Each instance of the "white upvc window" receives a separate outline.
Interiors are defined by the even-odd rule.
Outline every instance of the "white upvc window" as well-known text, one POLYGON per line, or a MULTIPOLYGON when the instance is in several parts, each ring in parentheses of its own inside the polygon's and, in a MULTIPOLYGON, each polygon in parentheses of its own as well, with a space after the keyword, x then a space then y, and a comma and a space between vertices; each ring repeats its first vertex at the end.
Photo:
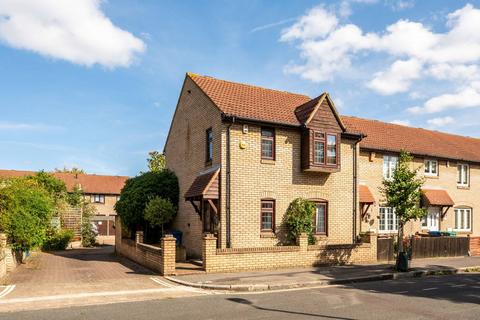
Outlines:
POLYGON ((388 207, 380 207, 379 210, 379 231, 385 233, 393 233, 398 231, 398 219, 396 214, 394 208, 388 207))
POLYGON ((429 159, 425 159, 424 164, 424 170, 425 176, 438 176, 438 161, 436 160, 429 159))
POLYGON ((384 157, 383 170, 383 175, 384 179, 389 180, 393 178, 393 174, 395 169, 396 169, 398 162, 398 157, 396 156, 385 155, 384 157))
POLYGON ((91 202, 94 203, 105 203, 105 195, 101 194, 92 194, 91 197, 91 202))
POLYGON ((453 211, 455 211, 455 230, 460 231, 471 231, 471 209, 469 208, 457 208, 453 211))
POLYGON ((457 164, 457 175, 458 173, 457 181, 457 185, 460 186, 469 186, 469 165, 467 164, 457 164))

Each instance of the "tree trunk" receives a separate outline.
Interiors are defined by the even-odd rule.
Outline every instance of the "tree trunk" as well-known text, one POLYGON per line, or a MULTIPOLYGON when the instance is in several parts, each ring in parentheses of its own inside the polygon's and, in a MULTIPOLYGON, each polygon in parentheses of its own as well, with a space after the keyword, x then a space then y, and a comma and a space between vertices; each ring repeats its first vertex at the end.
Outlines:
POLYGON ((408 258, 405 252, 404 253, 403 240, 403 229, 404 225, 403 222, 399 222, 398 238, 397 253, 396 266, 396 270, 401 272, 405 272, 408 271, 408 258))
POLYGON ((403 244, 403 222, 400 222, 399 224, 398 235, 398 239, 397 254, 404 251, 403 244))

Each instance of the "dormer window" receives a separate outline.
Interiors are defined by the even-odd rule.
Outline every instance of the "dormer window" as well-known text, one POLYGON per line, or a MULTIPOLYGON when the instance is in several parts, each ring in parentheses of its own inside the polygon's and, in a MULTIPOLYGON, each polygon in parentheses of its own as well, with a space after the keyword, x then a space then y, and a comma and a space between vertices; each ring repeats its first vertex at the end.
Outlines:
POLYGON ((336 165, 337 163, 337 136, 335 135, 328 134, 327 137, 327 164, 330 165, 336 165))

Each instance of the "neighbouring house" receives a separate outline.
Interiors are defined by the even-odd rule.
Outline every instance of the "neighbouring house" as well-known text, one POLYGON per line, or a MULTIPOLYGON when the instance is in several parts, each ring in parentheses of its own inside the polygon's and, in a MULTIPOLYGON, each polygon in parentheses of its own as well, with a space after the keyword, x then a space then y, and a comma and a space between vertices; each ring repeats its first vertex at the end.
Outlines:
POLYGON ((480 219, 476 218, 480 207, 480 139, 449 134, 441 132, 352 117, 341 117, 348 129, 354 132, 361 132, 366 135, 360 144, 359 166, 361 230, 374 230, 383 235, 397 233, 397 218, 393 209, 385 206, 380 191, 383 179, 389 179, 392 175, 398 159, 399 153, 402 149, 407 150, 415 157, 412 166, 420 169, 419 173, 425 180, 422 192, 422 205, 427 208, 428 214, 423 220, 409 222, 405 228, 406 234, 414 234, 418 232, 439 231, 452 231, 459 235, 480 236, 480 219))
MULTIPOLYGON (((285 242, 286 230, 283 220, 289 204, 297 197, 309 199, 317 203, 314 223, 317 246, 307 250, 354 245, 362 232, 369 231, 384 233, 396 231, 396 218, 393 210, 382 205, 382 197, 379 190, 383 177, 391 176, 400 150, 405 149, 415 155, 415 165, 424 165, 426 180, 422 204, 429 208, 427 219, 406 226, 409 233, 425 230, 456 230, 460 234, 480 235, 480 222, 473 218, 475 208, 480 207, 480 194, 477 187, 480 183, 480 140, 375 121, 339 115, 330 96, 326 92, 312 99, 308 96, 216 79, 190 73, 186 75, 164 149, 168 168, 177 173, 182 197, 173 227, 183 232, 183 243, 190 257, 201 257, 208 252, 208 238, 204 238, 204 233, 213 234, 217 251, 216 262, 221 254, 230 254, 236 249, 248 248, 259 252, 285 242)), ((253 264, 260 256, 250 258, 243 258, 253 264)))
MULTIPOLYGON (((57 178, 63 181, 66 185, 68 192, 72 192, 77 186, 84 194, 85 199, 92 203, 96 210, 95 214, 92 219, 98 229, 100 235, 115 235, 114 224, 116 214, 114 206, 118 199, 121 191, 128 177, 124 176, 115 176, 88 174, 81 174, 54 172, 53 175, 57 178)), ((35 174, 35 171, 4 170, 0 170, 0 178, 20 177, 35 174)), ((66 224, 79 224, 79 220, 77 211, 73 210, 65 213, 66 224)))

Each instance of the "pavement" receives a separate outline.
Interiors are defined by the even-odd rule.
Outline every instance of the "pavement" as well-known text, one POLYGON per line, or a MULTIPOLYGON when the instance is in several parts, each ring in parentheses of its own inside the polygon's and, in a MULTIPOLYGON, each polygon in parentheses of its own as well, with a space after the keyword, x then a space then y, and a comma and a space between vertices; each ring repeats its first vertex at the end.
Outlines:
POLYGON ((133 302, 80 307, 53 309, 0 314, 0 320, 69 320, 73 319, 94 320, 114 319, 118 320, 183 319, 227 319, 232 320, 249 319, 253 320, 304 319, 378 320, 393 319, 409 320, 424 319, 448 320, 455 319, 480 319, 480 274, 465 273, 454 275, 360 283, 297 290, 244 293, 235 292, 224 295, 207 295, 187 297, 180 299, 137 301, 133 302))
POLYGON ((147 299, 156 299, 191 296, 197 294, 203 294, 202 290, 198 290, 175 284, 168 281, 149 270, 127 259, 121 258, 115 255, 113 246, 108 245, 92 248, 76 248, 63 251, 47 252, 34 252, 26 262, 18 267, 6 277, 0 287, 0 312, 27 309, 36 309, 76 305, 109 303, 147 299))
POLYGON ((353 265, 326 267, 318 267, 290 269, 283 269, 271 271, 266 271, 212 274, 200 273, 170 277, 165 277, 170 281, 187 286, 205 289, 240 291, 257 291, 276 290, 342 284, 352 282, 362 282, 424 276, 424 275, 457 273, 465 268, 480 267, 480 257, 454 257, 448 258, 415 259, 411 263, 411 271, 407 273, 395 273, 392 264, 353 265))

